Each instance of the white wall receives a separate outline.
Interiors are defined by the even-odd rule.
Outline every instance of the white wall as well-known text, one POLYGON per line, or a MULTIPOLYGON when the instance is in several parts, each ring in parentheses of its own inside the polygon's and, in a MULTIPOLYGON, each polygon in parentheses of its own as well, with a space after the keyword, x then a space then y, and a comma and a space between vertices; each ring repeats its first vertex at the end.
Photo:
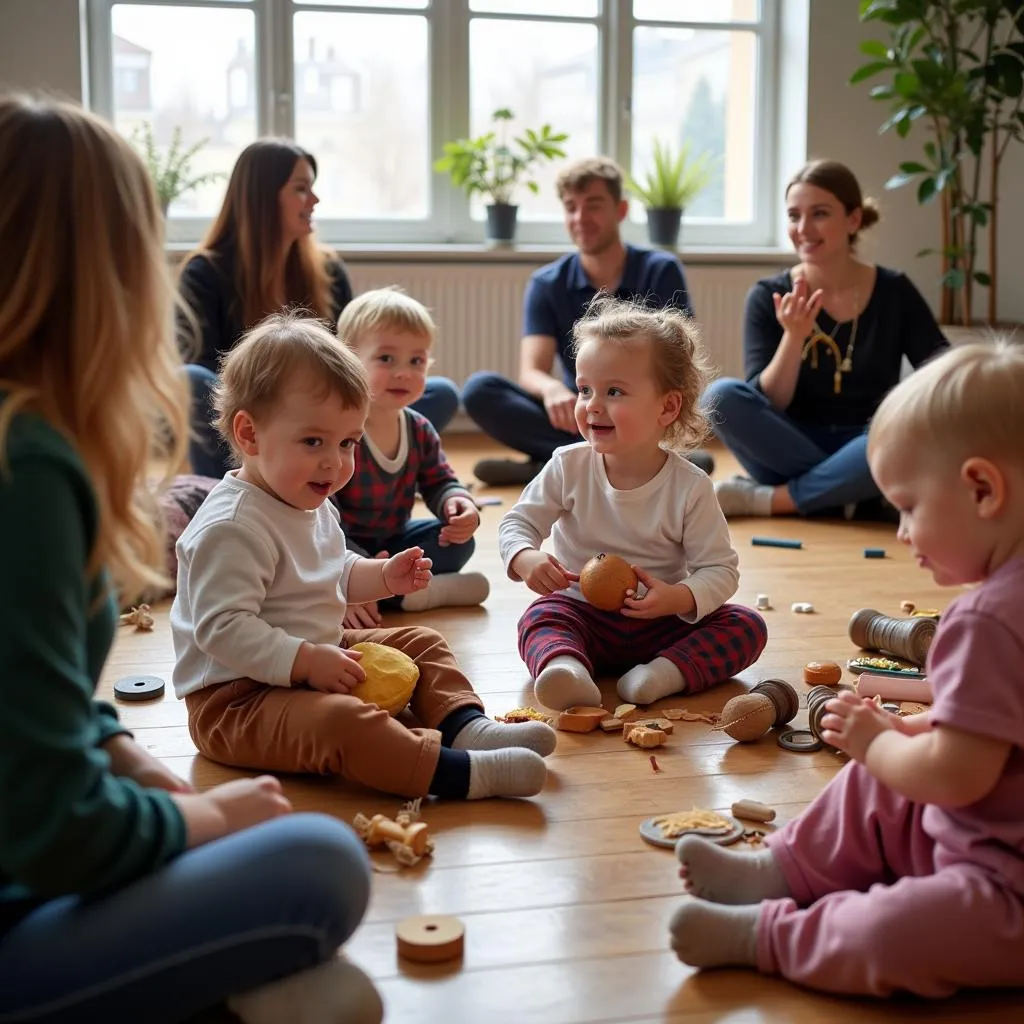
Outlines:
MULTIPOLYGON (((937 260, 933 257, 917 259, 915 253, 937 243, 938 226, 936 210, 917 205, 912 186, 890 193, 882 188, 901 160, 915 158, 925 137, 921 126, 916 126, 909 140, 900 140, 893 132, 880 137, 876 130, 886 115, 886 105, 870 100, 868 87, 846 85, 851 72, 863 61, 857 47, 860 40, 872 36, 875 26, 859 24, 855 0, 789 0, 797 11, 804 3, 809 5, 810 24, 806 123, 802 110, 780 111, 779 130, 798 139, 806 133, 808 155, 840 159, 854 168, 866 192, 881 201, 883 221, 864 237, 864 255, 887 265, 906 270, 933 304, 937 301, 937 260)), ((18 88, 48 88, 77 99, 83 97, 79 0, 0 0, 0 83, 18 88)), ((1017 148, 1005 161, 1001 215, 1001 287, 1000 318, 1024 322, 1024 288, 1020 287, 1018 267, 1024 262, 1024 192, 1012 182, 1024 180, 1024 147, 1017 148)))
POLYGON ((81 56, 80 0, 0 0, 0 87, 27 90, 47 90, 79 102, 83 99, 83 64, 81 56))

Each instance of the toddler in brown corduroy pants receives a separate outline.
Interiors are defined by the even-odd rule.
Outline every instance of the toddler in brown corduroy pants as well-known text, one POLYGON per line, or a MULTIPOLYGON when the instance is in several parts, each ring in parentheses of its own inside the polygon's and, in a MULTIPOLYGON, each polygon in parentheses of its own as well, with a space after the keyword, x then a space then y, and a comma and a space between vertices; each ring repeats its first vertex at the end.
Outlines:
POLYGON ((366 559, 347 550, 335 507, 326 499, 349 481, 369 402, 367 379, 360 361, 317 321, 285 313, 262 322, 225 358, 215 396, 218 429, 241 463, 214 488, 178 541, 178 590, 170 615, 176 655, 173 686, 187 704, 190 733, 200 752, 216 761, 259 770, 337 774, 377 789, 412 798, 428 794, 452 798, 535 795, 547 779, 543 756, 555 749, 555 732, 542 722, 505 725, 484 717, 481 701, 438 632, 422 627, 342 630, 346 604, 423 590, 430 578, 430 561, 415 547, 385 559, 366 559), (386 712, 351 695, 351 689, 365 678, 357 653, 346 649, 363 640, 393 646, 415 660, 421 674, 409 707, 424 728, 406 728, 386 712))

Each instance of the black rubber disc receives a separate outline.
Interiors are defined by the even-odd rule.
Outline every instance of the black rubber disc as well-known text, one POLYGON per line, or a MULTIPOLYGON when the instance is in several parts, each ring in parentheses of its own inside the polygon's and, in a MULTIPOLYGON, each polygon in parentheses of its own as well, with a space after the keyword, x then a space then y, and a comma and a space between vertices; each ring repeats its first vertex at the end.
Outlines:
POLYGON ((165 689, 165 682, 160 677, 145 675, 125 676, 114 683, 114 693, 116 698, 125 701, 144 701, 161 697, 165 689))

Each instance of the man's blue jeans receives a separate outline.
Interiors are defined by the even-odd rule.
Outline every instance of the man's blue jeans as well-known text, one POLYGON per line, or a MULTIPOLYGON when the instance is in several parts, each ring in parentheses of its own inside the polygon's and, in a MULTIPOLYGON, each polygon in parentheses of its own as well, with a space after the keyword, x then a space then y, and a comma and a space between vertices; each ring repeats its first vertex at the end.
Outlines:
MULTIPOLYGON (((230 467, 230 454, 213 425, 212 390, 218 376, 206 367, 190 363, 185 367, 189 382, 192 402, 190 458, 193 474, 220 479, 230 467)), ((452 381, 442 377, 427 377, 425 394, 411 407, 427 418, 440 434, 459 410, 460 399, 458 388, 452 381)))
POLYGON ((702 396, 702 405, 710 417, 717 437, 731 450, 751 478, 763 485, 786 485, 800 513, 809 514, 879 498, 880 492, 871 474, 867 459, 867 426, 829 426, 802 424, 774 408, 763 393, 741 380, 723 378, 713 382, 702 396))
POLYGON ((365 913, 370 893, 370 865, 363 844, 349 827, 325 815, 297 814, 279 818, 187 852, 161 869, 109 895, 86 902, 76 897, 58 898, 41 905, 0 936, 0 1023, 87 1024, 98 1021, 144 1021, 148 1024, 175 1024, 236 994, 322 963, 353 933, 365 913))

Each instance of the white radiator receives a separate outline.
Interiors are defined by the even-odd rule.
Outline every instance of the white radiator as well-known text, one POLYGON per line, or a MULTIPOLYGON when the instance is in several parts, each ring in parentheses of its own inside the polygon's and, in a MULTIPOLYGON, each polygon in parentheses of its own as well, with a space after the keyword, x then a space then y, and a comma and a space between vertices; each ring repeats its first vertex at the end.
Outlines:
MULTIPOLYGON (((518 345, 521 334, 522 297, 526 282, 538 263, 476 263, 360 262, 352 260, 346 263, 356 293, 397 283, 429 308, 440 328, 432 372, 452 378, 460 385, 476 370, 492 370, 514 378, 518 370, 518 345)), ((753 282, 771 271, 763 266, 740 265, 702 266, 687 266, 686 274, 706 349, 720 374, 730 376, 742 374, 742 319, 745 295, 753 282)))

